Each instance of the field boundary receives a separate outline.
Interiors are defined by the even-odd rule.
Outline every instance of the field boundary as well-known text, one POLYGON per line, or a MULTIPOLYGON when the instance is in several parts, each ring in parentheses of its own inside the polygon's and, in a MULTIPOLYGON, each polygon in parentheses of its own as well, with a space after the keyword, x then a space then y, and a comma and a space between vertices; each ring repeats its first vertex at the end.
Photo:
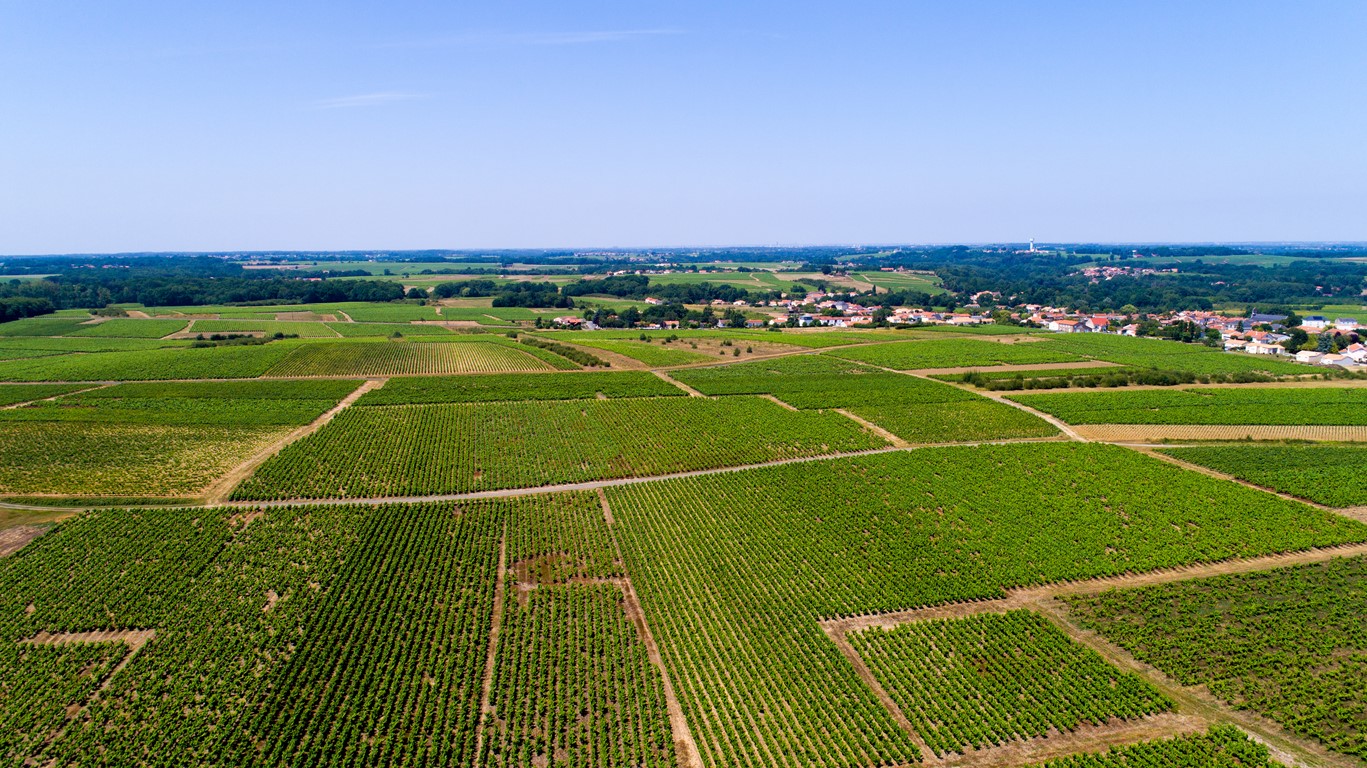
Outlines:
POLYGON ((85 388, 52 396, 38 398, 28 401, 14 403, 1 407, 0 410, 10 410, 22 408, 40 402, 49 402, 64 397, 83 394, 92 391, 107 388, 115 384, 111 382, 101 382, 85 388))
POLYGON ((903 624, 1025 609, 1043 616, 1072 639, 1093 650, 1118 669, 1135 672, 1178 705, 1177 718, 1166 721, 1174 728, 1202 729, 1217 723, 1232 723, 1243 728, 1271 750, 1275 758, 1290 765, 1347 768, 1361 765, 1347 756, 1336 755, 1317 744, 1285 730, 1282 726, 1254 712, 1237 710, 1210 694, 1203 686, 1183 686, 1105 638, 1076 624, 1058 597, 1200 579, 1219 575, 1254 572, 1367 554, 1367 542, 1161 569, 1153 571, 1011 589, 1003 598, 960 602, 877 614, 827 619, 819 624, 897 722, 905 727, 923 753, 923 762, 956 768, 963 766, 1005 766, 1070 754, 1087 746, 1103 748, 1190 731, 1173 729, 1154 733, 1156 715, 1044 737, 1012 741, 1000 746, 937 757, 928 748, 849 642, 846 635, 875 628, 890 629, 903 624), (1074 752, 1055 751, 1050 745, 1070 745, 1074 752), (1048 742, 1042 750, 1031 742, 1048 742))
POLYGON ((212 505, 227 501, 234 488, 253 473, 263 463, 289 445, 319 430, 366 393, 381 387, 387 382, 387 378, 370 378, 328 410, 308 424, 298 428, 265 446, 245 461, 206 487, 201 493, 206 505, 212 505))
POLYGON ((912 444, 888 430, 843 408, 835 408, 834 411, 854 421, 862 426, 867 430, 883 438, 893 445, 900 448, 909 448, 912 444))
POLYGON ((1249 488, 1265 492, 1284 499, 1301 503, 1335 514, 1341 515, 1367 524, 1367 505, 1348 507, 1333 507, 1254 483, 1235 476, 1164 453, 1160 449, 1167 446, 1147 444, 1118 444, 1168 463, 1215 478, 1234 482, 1249 488))
POLYGON ((502 620, 504 596, 506 589, 506 560, 507 524, 505 520, 500 540, 495 587, 492 621, 484 668, 482 676, 474 756, 476 763, 482 760, 486 726, 485 717, 494 713, 494 709, 490 702, 502 620))
POLYGON ((617 581, 623 593, 625 606, 629 617, 635 624, 650 661, 660 673, 666 701, 666 706, 679 768, 703 768, 701 757, 652 631, 625 565, 625 561, 614 528, 614 520, 606 493, 600 488, 598 493, 616 557, 622 565, 623 576, 617 581))

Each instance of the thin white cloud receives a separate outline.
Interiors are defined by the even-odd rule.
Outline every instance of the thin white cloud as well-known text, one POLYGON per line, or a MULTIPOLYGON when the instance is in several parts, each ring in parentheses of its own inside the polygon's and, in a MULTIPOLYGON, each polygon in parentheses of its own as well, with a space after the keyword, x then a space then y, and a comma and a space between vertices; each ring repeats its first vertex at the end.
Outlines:
POLYGON ((324 99, 313 102, 309 105, 316 109, 330 109, 368 107, 379 106, 400 102, 413 101, 428 98, 427 94, 400 92, 377 92, 375 93, 359 94, 342 97, 324 99))
POLYGON ((633 29, 548 32, 502 32, 494 31, 472 32, 430 39, 402 41, 383 46, 404 48, 413 47, 482 46, 562 46, 607 43, 671 36, 683 34, 683 29, 633 29))

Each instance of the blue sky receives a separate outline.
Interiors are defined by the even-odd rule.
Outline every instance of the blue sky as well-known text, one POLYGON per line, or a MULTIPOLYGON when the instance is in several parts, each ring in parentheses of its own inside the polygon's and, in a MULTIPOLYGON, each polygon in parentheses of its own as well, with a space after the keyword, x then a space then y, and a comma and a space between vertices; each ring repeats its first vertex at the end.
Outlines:
POLYGON ((313 3, 84 2, 0 0, 0 253, 139 250, 457 248, 886 242, 1314 240, 1367 239, 1367 2, 1121 2, 685 2, 313 3))

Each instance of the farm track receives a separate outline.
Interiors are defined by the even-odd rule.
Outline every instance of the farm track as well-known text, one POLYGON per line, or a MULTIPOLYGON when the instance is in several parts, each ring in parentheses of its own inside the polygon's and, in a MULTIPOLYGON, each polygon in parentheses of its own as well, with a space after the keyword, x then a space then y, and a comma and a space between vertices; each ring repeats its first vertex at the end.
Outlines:
POLYGON ((100 383, 78 390, 23 402, 15 403, 1 407, 0 410, 10 410, 25 407, 40 402, 51 402, 63 397, 79 395, 92 391, 105 388, 113 385, 109 383, 100 383))
POLYGON ((496 576, 493 612, 489 640, 482 677, 479 710, 480 715, 477 722, 475 752, 476 759, 482 759, 486 726, 485 720, 494 713, 494 708, 491 704, 491 695, 502 621, 503 607, 507 576, 506 550, 507 538, 507 526, 506 521, 500 539, 496 576))
MULTIPOLYGON (((647 651, 647 656, 661 676, 678 766, 682 768, 703 768, 701 757, 654 637, 629 575, 616 579, 623 593, 625 606, 629 617, 635 625, 647 651)), ((614 552, 625 573, 625 561, 614 529, 615 521, 605 492, 600 488, 598 494, 614 552)))
POLYGON ((240 482, 248 477, 263 463, 288 445, 317 431, 331 421, 340 412, 353 404, 366 393, 382 387, 387 380, 383 378, 372 378, 367 380, 333 407, 310 423, 295 430, 264 447, 246 461, 239 465, 204 489, 202 495, 206 504, 217 504, 227 500, 232 491, 240 482))
POLYGON ((693 397, 705 397, 704 394, 692 387, 671 377, 663 371, 657 369, 650 372, 660 379, 683 390, 693 397))
POLYGON ((900 448, 906 448, 912 446, 907 441, 887 430, 843 408, 838 408, 834 411, 858 423, 867 430, 883 438, 893 445, 900 448))
POLYGON ((1072 430, 1086 440, 1116 443, 1149 443, 1166 440, 1179 441, 1236 441, 1248 439, 1269 441, 1298 440, 1333 442, 1367 442, 1367 426, 1223 425, 1090 424, 1071 426, 1072 430))
POLYGON ((933 765, 1002 767, 1204 729, 1218 723, 1234 723, 1268 746, 1275 758, 1289 765, 1334 768, 1360 768, 1361 764, 1346 756, 1332 753, 1317 744, 1287 731, 1278 724, 1252 712, 1235 710, 1212 695, 1202 686, 1182 686, 1103 637, 1075 623, 1058 596, 1078 594, 1094 594, 1112 589, 1146 586, 1321 562, 1335 558, 1367 555, 1367 542, 1071 582, 1011 589, 1005 598, 963 602, 873 615, 828 619, 820 626, 896 720, 911 734, 925 757, 923 762, 933 765), (1079 729, 1073 733, 1007 743, 1003 746, 937 758, 925 746, 846 638, 848 633, 929 620, 962 618, 983 613, 1003 613, 1021 608, 1039 613, 1076 641, 1092 649, 1117 668, 1139 674, 1178 705, 1177 716, 1152 716, 1137 720, 1079 729))

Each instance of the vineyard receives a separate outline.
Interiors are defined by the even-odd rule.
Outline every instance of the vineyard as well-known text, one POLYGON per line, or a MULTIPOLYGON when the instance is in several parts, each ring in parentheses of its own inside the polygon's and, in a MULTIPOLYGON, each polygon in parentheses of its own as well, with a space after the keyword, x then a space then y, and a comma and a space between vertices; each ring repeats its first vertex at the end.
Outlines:
POLYGON ((1136 367, 1173 371, 1185 371, 1197 374, 1233 374, 1243 372, 1262 372, 1277 375, 1315 374, 1315 368, 1262 355, 1257 356, 1233 354, 1205 346, 1158 339, 1140 338, 1104 334, 1084 333, 1052 336, 1042 343, 1061 352, 1136 367))
MULTIPOLYGON (((472 766, 496 768, 889 768, 1015 764, 1095 749, 1045 764, 1055 768, 1273 768, 1268 749, 1223 722, 1235 721, 1282 756, 1292 736, 1367 760, 1362 680, 1367 677, 1367 557, 1285 568, 1367 546, 1359 512, 1315 507, 1164 461, 1141 449, 1070 440, 1028 410, 899 369, 1077 364, 1023 375, 1060 377, 1102 370, 1092 359, 1216 378, 1239 372, 1305 373, 1301 366, 1157 340, 1058 336, 1024 342, 1009 328, 528 331, 528 321, 566 311, 488 307, 460 298, 451 306, 413 303, 141 308, 132 317, 94 320, 83 312, 0 324, 0 554, 0 603, 0 764, 19 766, 472 766), (1184 685, 1203 685, 1222 699, 1211 716, 1150 670, 1140 673, 1071 621, 1082 622, 1184 685), (1070 582, 1112 576, 1128 588, 1102 593, 1070 582), (1194 563, 1208 574, 1279 566, 1282 570, 1195 580, 1194 563), (193 339, 231 333, 301 335, 300 339, 193 339), (1282 723, 1286 732, 1231 714, 1242 707, 1282 723), (885 614, 925 607, 938 618, 885 614), (1286 559, 1225 563, 1282 552, 1286 559)), ((1225 430, 1212 435, 1351 438, 1367 428, 1367 388, 1332 386, 1098 390, 1010 396, 1073 423, 1084 438, 1156 440, 1158 430, 1225 430)), ((1367 447, 1287 444, 1164 447, 1163 453, 1327 506, 1367 505, 1367 447)))
MULTIPOLYGON (((0 494, 27 494, 171 496, 193 493, 297 426, 309 423, 356 387, 355 382, 326 382, 301 388, 298 382, 221 382, 123 384, 64 395, 53 401, 0 411, 0 494)), ((53 389, 42 385, 9 385, 2 391, 19 388, 53 389)))
POLYGON ((0 381, 86 381, 117 380, 122 381, 188 379, 257 378, 297 348, 298 342, 287 341, 261 345, 202 348, 178 348, 65 355, 0 363, 0 381))
POLYGON ((1084 358, 1044 343, 1003 343, 981 339, 937 339, 926 341, 910 341, 844 349, 826 353, 842 358, 898 370, 930 369, 969 366, 990 366, 1010 364, 1036 364, 1081 362, 1084 358))
POLYGON ((712 367, 684 369, 670 372, 670 376, 708 395, 770 394, 798 408, 811 409, 875 405, 944 403, 981 400, 978 396, 953 387, 897 373, 888 372, 823 355, 802 355, 712 367))
POLYGON ((396 379, 387 383, 385 387, 368 393, 359 401, 359 405, 389 405, 504 401, 592 399, 599 396, 607 398, 679 396, 685 394, 682 390, 650 373, 638 372, 603 372, 531 374, 516 374, 396 379))
POLYGON ((872 629, 848 635, 852 644, 925 742, 939 755, 1000 745, 1011 739, 1028 739, 1077 729, 1082 724, 1101 725, 1114 718, 1129 719, 1168 710, 1173 704, 1135 674, 1118 672, 1093 651, 1075 643, 1045 619, 1029 611, 1014 611, 1004 614, 987 613, 959 619, 912 622, 890 630, 872 629))
POLYGON ((499 344, 476 341, 453 341, 438 343, 374 342, 357 341, 345 342, 323 342, 301 345, 267 371, 267 375, 289 377, 326 376, 371 376, 487 373, 544 370, 550 367, 532 356, 499 344))
POLYGON ((1068 598, 1070 608, 1084 623, 1185 685, 1205 684, 1211 692, 1234 705, 1262 713, 1295 732, 1313 738, 1341 753, 1367 759, 1367 650, 1367 558, 1342 558, 1319 564, 1068 598))
POLYGON ((524 766, 560 762, 592 768, 618 767, 671 768, 676 764, 660 672, 651 664, 635 627, 623 609, 621 589, 614 584, 580 584, 563 586, 540 586, 526 594, 510 592, 505 599, 503 622, 490 700, 493 710, 486 720, 485 752, 480 763, 487 766, 524 766))
POLYGON ((1160 390, 1123 390, 1011 395, 1010 399, 1051 414, 1070 424, 1241 425, 1272 425, 1305 426, 1322 425, 1367 426, 1367 388, 1298 388, 1248 388, 1160 390))
POLYGON ((794 412, 760 398, 670 398, 360 407, 347 409, 324 428, 280 452, 233 492, 236 499, 346 498, 425 495, 566 483, 618 477, 644 476, 885 447, 886 443, 837 413, 794 412))
POLYGON ((1255 484, 1333 507, 1349 507, 1367 504, 1367 446, 1211 446, 1169 449, 1162 452, 1182 460, 1201 465, 1255 484))
POLYGON ((1280 764, 1270 759, 1267 748, 1249 738, 1233 726, 1214 726, 1208 733, 1167 739, 1119 747, 1104 753, 1073 756, 1041 763, 1039 768, 1137 768, 1141 766, 1171 766, 1175 768, 1283 768, 1280 764))
POLYGON ((846 766, 892 765, 916 760, 915 747, 817 625, 823 619, 962 600, 1000 597, 1005 587, 1143 571, 1183 564, 1367 539, 1366 526, 1250 489, 1187 471, 1118 447, 1050 444, 930 449, 607 488, 625 560, 706 766, 846 766))
MULTIPOLYGON (((338 334, 334 333, 329 326, 316 322, 276 321, 262 320, 194 320, 192 324, 186 331, 193 334, 256 333, 268 335, 278 334, 298 336, 302 338, 335 338, 338 334)), ((145 323, 150 321, 132 321, 145 323)))
POLYGON ((201 510, 106 511, 77 518, 0 564, 0 667, 8 694, 0 699, 1 745, 8 763, 118 764, 261 766, 311 764, 417 765, 530 764, 536 755, 566 752, 587 766, 674 765, 674 754, 658 670, 649 663, 615 584, 541 585, 521 600, 509 590, 490 698, 496 715, 485 723, 485 756, 477 761, 481 684, 492 630, 499 552, 506 532, 509 550, 578 549, 613 571, 596 496, 539 496, 462 504, 273 509, 263 515, 201 510), (120 642, 47 646, 16 644, 39 633, 126 629, 154 630, 155 636, 97 698, 90 695, 127 650, 120 642))
POLYGON ((430 335, 441 336, 448 335, 452 332, 444 326, 427 324, 373 323, 355 323, 331 322, 324 325, 338 335, 349 338, 354 337, 388 337, 398 334, 405 337, 410 336, 425 336, 430 335))
POLYGON ((87 385, 58 384, 0 384, 0 407, 52 397, 87 388, 87 385))
POLYGON ((68 334, 75 337, 115 337, 157 339, 183 330, 188 323, 181 320, 141 320, 116 318, 82 326, 68 334))
POLYGON ((1032 414, 986 398, 969 401, 900 405, 871 405, 848 408, 849 412, 887 430, 907 442, 924 444, 1049 437, 1058 435, 1057 428, 1032 414))
POLYGON ((647 343, 642 341, 626 340, 586 339, 575 336, 564 339, 581 346, 604 350, 636 360, 650 367, 673 366, 713 360, 713 356, 704 354, 687 348, 684 344, 647 343))

